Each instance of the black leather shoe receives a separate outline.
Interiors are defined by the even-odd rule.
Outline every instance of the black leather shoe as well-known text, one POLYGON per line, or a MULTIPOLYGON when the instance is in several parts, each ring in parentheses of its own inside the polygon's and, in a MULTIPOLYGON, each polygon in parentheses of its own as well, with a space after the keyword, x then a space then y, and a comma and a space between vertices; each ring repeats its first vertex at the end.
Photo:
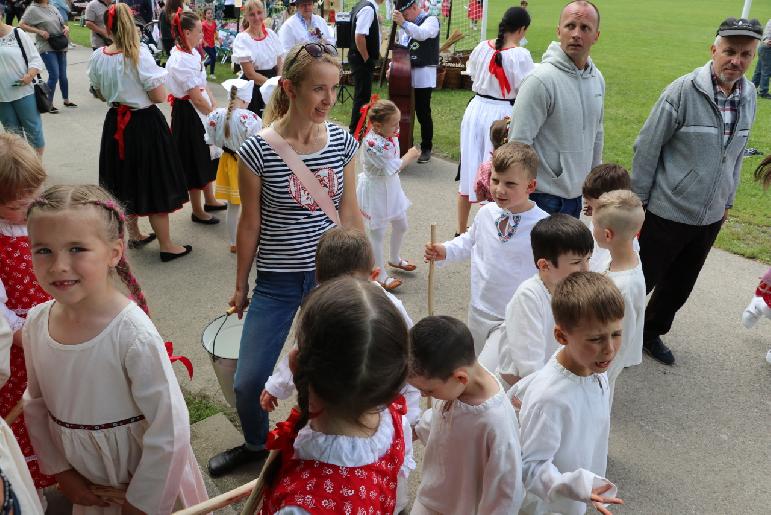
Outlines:
POLYGON ((204 211, 207 212, 213 212, 226 210, 228 208, 228 204, 214 205, 204 204, 204 211))
POLYGON ((675 362, 675 358, 671 351, 663 342, 659 336, 643 342, 643 350, 654 359, 666 365, 673 365, 675 362))
POLYGON ((160 252, 160 258, 162 262, 169 262, 189 254, 192 252, 192 245, 184 245, 185 250, 183 252, 179 253, 164 252, 160 252))
POLYGON ((220 221, 217 217, 213 216, 211 218, 207 219, 203 219, 198 217, 194 214, 191 214, 191 218, 192 222, 207 225, 214 225, 219 223, 220 221))
POLYGON ((431 160, 431 150, 427 149, 423 149, 418 159, 417 160, 418 163, 425 163, 431 160))
POLYGON ((241 445, 222 452, 216 455, 209 460, 207 468, 211 477, 218 477, 228 473, 237 468, 243 465, 259 461, 265 459, 270 451, 265 449, 256 451, 248 450, 245 445, 241 445))

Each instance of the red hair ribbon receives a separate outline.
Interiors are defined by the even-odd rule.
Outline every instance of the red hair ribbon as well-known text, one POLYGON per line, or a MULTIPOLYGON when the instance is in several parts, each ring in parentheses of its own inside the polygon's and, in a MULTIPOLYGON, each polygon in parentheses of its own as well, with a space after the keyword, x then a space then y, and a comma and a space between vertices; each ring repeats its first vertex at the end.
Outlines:
POLYGON ((293 445, 298 432, 297 424, 301 418, 301 413, 296 407, 291 410, 289 417, 285 421, 277 423, 275 429, 269 432, 266 439, 265 448, 271 450, 277 450, 281 452, 282 463, 285 465, 292 459, 294 452, 293 445))
POLYGON ((354 132, 354 137, 359 143, 363 138, 362 128, 365 121, 367 121, 367 125, 366 129, 369 130, 371 126, 371 124, 367 119, 368 112, 372 105, 379 100, 379 96, 376 93, 371 96, 370 102, 366 104, 360 108, 360 117, 354 132))
POLYGON ((125 149, 124 132, 131 118, 132 114, 130 109, 127 105, 121 104, 117 109, 117 128, 114 134, 114 138, 118 143, 119 160, 125 160, 125 149))
POLYGON ((116 7, 113 3, 108 9, 107 11, 108 15, 106 23, 106 27, 109 32, 113 32, 114 20, 116 11, 116 7))
POLYGON ((165 342, 165 347, 169 358, 172 363, 179 361, 184 365, 188 373, 190 379, 192 380, 193 376, 193 366, 191 362, 188 357, 182 356, 177 356, 173 355, 173 343, 169 341, 165 342))
POLYGON ((174 15, 172 19, 172 25, 176 28, 178 36, 183 45, 184 49, 189 49, 182 29, 181 20, 183 10, 180 6, 174 15))
POLYGON ((489 72, 498 80, 502 96, 504 97, 511 92, 511 86, 503 68, 498 62, 498 57, 502 58, 500 51, 496 50, 495 51, 489 63, 489 72))

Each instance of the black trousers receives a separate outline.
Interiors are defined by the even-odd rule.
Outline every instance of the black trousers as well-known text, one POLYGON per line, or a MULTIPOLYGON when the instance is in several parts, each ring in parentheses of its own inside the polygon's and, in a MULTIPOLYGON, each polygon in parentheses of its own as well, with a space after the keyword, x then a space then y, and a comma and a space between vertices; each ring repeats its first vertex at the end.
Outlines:
POLYGON ((350 133, 353 134, 360 117, 360 108, 369 102, 371 95, 374 66, 374 62, 371 58, 369 62, 362 62, 359 56, 349 56, 349 60, 351 69, 351 76, 354 82, 354 88, 353 103, 349 128, 350 133))
POLYGON ((414 88, 415 114, 417 119, 420 124, 421 132, 421 150, 432 150, 433 130, 433 122, 431 114, 431 107, 430 105, 433 88, 414 88))
POLYGON ((690 294, 712 246, 722 226, 723 220, 704 226, 689 225, 668 220, 646 211, 645 221, 639 236, 640 256, 646 283, 646 293, 653 291, 646 309, 644 327, 644 341, 666 334, 670 329, 677 312, 686 302, 690 294))

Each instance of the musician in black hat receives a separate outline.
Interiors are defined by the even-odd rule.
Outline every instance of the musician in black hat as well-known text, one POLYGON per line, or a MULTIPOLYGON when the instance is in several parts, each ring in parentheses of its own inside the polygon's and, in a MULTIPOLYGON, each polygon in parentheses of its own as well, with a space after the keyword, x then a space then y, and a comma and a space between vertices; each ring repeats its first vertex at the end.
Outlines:
POLYGON ((351 76, 354 82, 354 91, 352 112, 349 130, 353 134, 360 116, 360 108, 370 101, 374 66, 380 56, 381 34, 380 25, 377 15, 378 8, 385 0, 360 0, 351 11, 351 30, 352 34, 348 57, 351 70, 351 76))
POLYGON ((424 163, 429 161, 431 156, 433 133, 433 124, 430 105, 432 91, 436 86, 436 72, 439 61, 439 35, 440 25, 437 17, 428 14, 420 8, 417 0, 398 0, 396 10, 393 15, 393 20, 401 29, 398 42, 409 49, 411 66, 412 79, 415 101, 415 113, 421 128, 421 154, 417 163, 424 163))

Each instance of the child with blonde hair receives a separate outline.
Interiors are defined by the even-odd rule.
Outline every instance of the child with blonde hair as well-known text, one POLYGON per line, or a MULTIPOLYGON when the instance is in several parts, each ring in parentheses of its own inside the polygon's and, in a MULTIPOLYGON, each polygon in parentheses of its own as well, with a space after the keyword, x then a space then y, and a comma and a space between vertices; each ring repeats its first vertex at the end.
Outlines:
POLYGON ((28 219, 34 270, 47 292, 55 299, 31 309, 23 335, 29 377, 24 408, 31 439, 38 451, 42 470, 55 476, 61 491, 74 505, 73 513, 105 514, 170 513, 178 503, 185 506, 206 500, 206 491, 190 444, 189 415, 162 339, 147 315, 147 304, 124 256, 125 216, 114 199, 97 185, 49 187, 29 208, 28 219), (121 279, 135 301, 130 300, 116 288, 111 276, 114 271, 121 279), (99 494, 106 487, 121 492, 122 502, 99 494))
MULTIPOLYGON (((41 160, 32 147, 20 136, 9 133, 0 133, 0 183, 3 187, 0 191, 0 312, 13 333, 13 344, 7 351, 4 359, 9 359, 9 376, 0 389, 0 418, 5 418, 20 404, 27 385, 27 375, 22 344, 22 332, 29 310, 38 304, 50 299, 49 295, 40 287, 32 268, 32 259, 27 228, 27 209, 40 190, 47 177, 41 160)), ((22 451, 36 487, 40 489, 54 484, 56 480, 40 471, 38 459, 29 438, 23 415, 18 417, 10 425, 22 451)))
POLYGON ((219 160, 215 185, 215 197, 227 201, 226 221, 231 254, 236 252, 236 235, 240 206, 240 200, 238 182, 238 157, 236 153, 243 142, 262 129, 262 121, 257 115, 247 109, 252 97, 255 84, 252 80, 230 79, 221 84, 229 92, 228 107, 216 109, 209 114, 206 132, 210 143, 222 149, 223 153, 219 160))
POLYGON ((645 280, 638 252, 634 248, 634 243, 644 221, 645 215, 641 201, 633 192, 625 190, 617 190, 602 194, 595 204, 593 216, 595 242, 600 248, 607 249, 611 259, 604 264, 604 273, 613 280, 623 297, 625 306, 621 346, 607 373, 610 390, 610 401, 612 404, 616 381, 623 368, 637 365, 642 362, 643 329, 645 316, 646 293, 645 280))
POLYGON ((368 229, 374 253, 376 266, 381 270, 377 280, 387 290, 393 290, 402 284, 401 280, 388 276, 383 258, 385 231, 390 223, 391 229, 390 254, 388 265, 392 268, 410 272, 416 269, 415 265, 401 258, 400 253, 402 242, 407 230, 407 218, 406 213, 410 203, 403 191, 399 176, 400 172, 419 157, 421 151, 414 146, 400 159, 398 133, 401 112, 391 100, 378 100, 368 106, 367 119, 372 126, 362 140, 362 160, 363 172, 359 176, 357 188, 357 198, 368 229))
POLYGON ((536 223, 549 215, 528 198, 535 189, 538 157, 532 147, 516 142, 510 142, 497 149, 493 155, 490 189, 495 202, 485 205, 479 210, 469 231, 441 244, 426 244, 425 257, 427 261, 453 262, 471 259, 471 296, 468 315, 468 326, 474 338, 476 355, 480 354, 490 332, 503 322, 506 304, 522 281, 536 273, 530 241, 531 231, 536 223))

